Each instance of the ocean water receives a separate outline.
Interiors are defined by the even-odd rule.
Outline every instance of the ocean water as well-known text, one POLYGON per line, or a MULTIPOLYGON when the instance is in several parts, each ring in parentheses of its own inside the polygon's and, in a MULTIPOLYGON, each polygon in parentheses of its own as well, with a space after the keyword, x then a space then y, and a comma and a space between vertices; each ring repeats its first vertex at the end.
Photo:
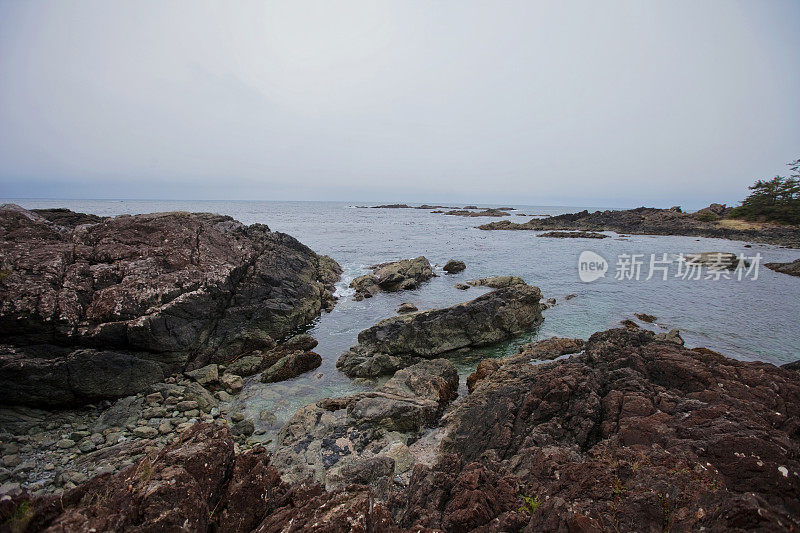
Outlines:
MULTIPOLYGON (((345 395, 371 386, 356 384, 336 370, 335 363, 339 355, 355 344, 358 332, 393 314, 402 302, 411 302, 421 309, 449 306, 485 294, 485 288, 455 289, 457 283, 484 276, 516 275, 541 288, 545 298, 557 298, 556 306, 544 312, 545 320, 539 329, 522 338, 460 355, 456 362, 462 376, 473 370, 480 358, 512 354, 520 343, 553 335, 586 338, 593 333, 612 327, 640 312, 657 316, 656 324, 641 326, 660 331, 678 327, 688 347, 704 346, 734 358, 780 364, 800 359, 800 279, 757 266, 740 279, 705 279, 707 271, 698 280, 679 278, 677 262, 669 263, 665 281, 660 270, 647 281, 652 253, 659 259, 689 252, 720 251, 761 257, 761 262, 795 260, 800 252, 767 245, 694 237, 615 235, 603 240, 542 238, 529 231, 481 231, 474 227, 496 218, 466 218, 413 209, 364 209, 337 202, 164 201, 60 200, 7 200, 29 208, 63 207, 105 216, 175 210, 214 212, 229 215, 247 224, 258 222, 267 224, 273 230, 289 233, 319 253, 330 255, 344 268, 343 279, 337 287, 338 303, 332 312, 324 314, 307 329, 319 342, 322 367, 284 383, 262 384, 251 377, 235 403, 268 437, 300 407, 323 397, 345 395), (346 284, 375 263, 425 255, 438 269, 439 276, 414 291, 383 294, 356 303, 346 284), (587 284, 578 277, 578 258, 582 251, 594 251, 609 263, 605 276, 587 284), (642 254, 641 279, 615 279, 620 255, 642 254), (445 275, 440 268, 450 258, 466 261, 467 270, 455 275, 445 275), (258 419, 262 409, 276 414, 279 423, 271 425, 258 419)), ((551 215, 580 210, 585 207, 518 206, 518 213, 551 215)), ((526 221, 524 217, 511 215, 513 221, 526 221)))

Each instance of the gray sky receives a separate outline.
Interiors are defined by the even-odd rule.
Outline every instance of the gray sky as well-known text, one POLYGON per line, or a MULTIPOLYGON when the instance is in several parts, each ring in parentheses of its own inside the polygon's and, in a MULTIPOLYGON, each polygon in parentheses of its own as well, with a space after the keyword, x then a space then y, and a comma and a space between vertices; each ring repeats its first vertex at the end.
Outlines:
POLYGON ((800 154, 800 1, 724 1, 534 2, 404 1, 387 2, 210 2, 32 1, 0 0, 0 197, 404 201, 627 206, 642 205, 700 207, 712 201, 736 202, 756 177, 772 177, 800 154))

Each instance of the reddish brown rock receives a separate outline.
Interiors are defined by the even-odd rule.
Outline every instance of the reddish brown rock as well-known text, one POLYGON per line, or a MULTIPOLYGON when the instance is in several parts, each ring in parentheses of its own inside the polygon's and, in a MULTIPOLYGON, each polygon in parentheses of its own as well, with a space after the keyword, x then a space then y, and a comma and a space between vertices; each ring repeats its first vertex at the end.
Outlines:
MULTIPOLYGON (((800 375, 767 364, 739 362, 708 350, 689 350, 673 342, 657 340, 653 333, 641 330, 615 329, 593 335, 586 344, 584 353, 556 363, 530 365, 521 361, 501 366, 447 416, 447 447, 464 462, 477 461, 487 466, 496 461, 518 480, 521 494, 537 499, 539 505, 526 523, 533 531, 555 531, 575 528, 628 531, 738 530, 791 531, 800 527, 800 375)), ((498 524, 512 516, 509 510, 495 515, 498 524)))

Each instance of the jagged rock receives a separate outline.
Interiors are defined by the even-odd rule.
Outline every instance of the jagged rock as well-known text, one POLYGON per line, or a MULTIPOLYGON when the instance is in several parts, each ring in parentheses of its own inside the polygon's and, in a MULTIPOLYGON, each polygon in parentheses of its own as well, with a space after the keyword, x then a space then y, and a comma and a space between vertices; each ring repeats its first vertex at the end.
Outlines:
POLYGON ((292 378, 320 366, 322 361, 321 356, 315 352, 305 351, 295 351, 286 355, 268 368, 262 374, 261 381, 265 383, 269 383, 281 381, 292 378))
POLYGON ((314 349, 318 345, 318 341, 308 334, 300 334, 292 337, 285 342, 280 347, 280 349, 289 350, 298 350, 309 351, 314 349))
POLYGON ((459 283, 455 285, 455 289, 456 288, 460 290, 466 290, 470 288, 470 285, 462 283, 459 283))
POLYGON ((240 357, 228 364, 224 373, 235 374, 241 376, 248 376, 256 374, 269 368, 286 356, 297 351, 308 351, 317 346, 318 341, 309 335, 305 334, 301 334, 293 337, 281 344, 265 351, 254 351, 240 357))
POLYGON ((416 258, 384 263, 372 266, 373 273, 357 277, 351 282, 350 287, 355 289, 357 298, 369 298, 381 291, 392 292, 417 288, 419 284, 436 276, 428 260, 421 256, 416 258))
MULTIPOLYGON (((370 395, 400 398, 387 390, 323 401, 295 415, 273 457, 261 446, 235 456, 232 434, 225 425, 199 424, 189 427, 175 444, 142 458, 118 473, 104 473, 86 481, 82 472, 66 472, 63 478, 83 484, 57 495, 31 497, 14 481, 0 485, 0 525, 12 531, 301 531, 734 531, 796 531, 800 525, 800 437, 796 431, 800 412, 800 374, 768 364, 737 361, 703 348, 690 350, 643 330, 615 329, 592 335, 579 356, 535 366, 523 359, 505 362, 441 420, 441 449, 431 462, 415 462, 415 435, 402 435, 347 416, 351 403, 370 395), (295 452, 298 462, 287 470, 276 454, 295 452), (312 482, 318 466, 330 490, 312 482)), ((457 385, 447 376, 455 371, 451 363, 427 361, 439 370, 406 372, 396 380, 430 398, 447 398, 457 385), (416 378, 441 372, 430 383, 448 384, 418 387, 416 378)), ((405 399, 411 403, 433 401, 415 397, 405 399)))
MULTIPOLYGON (((192 370, 211 362, 224 362, 239 354, 274 346, 273 338, 279 338, 310 321, 333 302, 332 289, 342 270, 330 257, 319 256, 288 235, 270 231, 265 225, 245 226, 229 217, 209 214, 169 213, 115 217, 92 223, 59 225, 17 206, 0 206, 0 271, 0 341, 14 347, 13 363, 3 356, 1 376, 8 376, 12 365, 31 367, 0 384, 0 400, 4 403, 32 403, 56 405, 89 401, 96 397, 63 382, 64 370, 54 371, 45 383, 36 365, 59 368, 87 358, 93 367, 109 366, 109 372, 102 380, 106 390, 101 397, 120 397, 131 393, 134 385, 163 379, 153 369, 192 370), (79 357, 74 354, 76 346, 102 348, 79 357), (51 388, 53 393, 30 394, 33 389, 51 388), (125 368, 114 379, 117 367, 125 368)), ((74 381, 85 376, 72 373, 74 381)))
POLYGON ((444 264, 443 270, 449 274, 452 274, 460 272, 466 269, 466 265, 463 261, 459 261, 451 259, 444 264))
POLYGON ((540 303, 540 307, 542 310, 546 310, 551 308, 555 306, 557 302, 555 298, 547 298, 545 301, 540 303))
POLYGON ((800 523, 800 478, 800 440, 795 429, 800 412, 800 376, 767 364, 736 361, 706 349, 689 350, 677 344, 656 339, 652 331, 616 329, 592 335, 581 354, 562 361, 535 366, 521 359, 498 369, 447 415, 443 438, 446 454, 432 467, 418 466, 401 500, 395 500, 400 527, 475 527, 490 524, 498 530, 603 530, 613 523, 618 531, 662 530, 667 522, 670 530, 794 530, 800 523), (525 503, 518 495, 536 498, 537 511, 519 513, 525 503), (497 502, 474 511, 464 501, 497 502), (469 473, 471 482, 459 487, 458 478, 469 473))
POLYGON ((337 362, 337 367, 350 377, 373 377, 393 372, 428 358, 433 358, 450 351, 468 347, 482 346, 510 338, 532 329, 543 320, 539 304, 541 296, 539 289, 521 283, 491 292, 471 301, 450 307, 388 318, 361 332, 358 336, 359 344, 341 356, 337 362))

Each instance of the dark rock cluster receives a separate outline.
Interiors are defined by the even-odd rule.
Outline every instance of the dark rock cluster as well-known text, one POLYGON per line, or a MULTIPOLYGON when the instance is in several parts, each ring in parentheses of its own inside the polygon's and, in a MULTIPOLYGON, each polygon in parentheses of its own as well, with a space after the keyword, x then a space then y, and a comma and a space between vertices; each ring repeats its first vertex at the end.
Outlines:
POLYGON ((332 289, 342 269, 328 256, 319 256, 293 238, 258 224, 245 226, 229 217, 211 214, 169 213, 102 218, 55 209, 40 214, 7 204, 0 211, 0 402, 62 405, 128 395, 172 372, 195 369, 210 363, 225 363, 250 352, 266 349, 334 304, 332 289))

